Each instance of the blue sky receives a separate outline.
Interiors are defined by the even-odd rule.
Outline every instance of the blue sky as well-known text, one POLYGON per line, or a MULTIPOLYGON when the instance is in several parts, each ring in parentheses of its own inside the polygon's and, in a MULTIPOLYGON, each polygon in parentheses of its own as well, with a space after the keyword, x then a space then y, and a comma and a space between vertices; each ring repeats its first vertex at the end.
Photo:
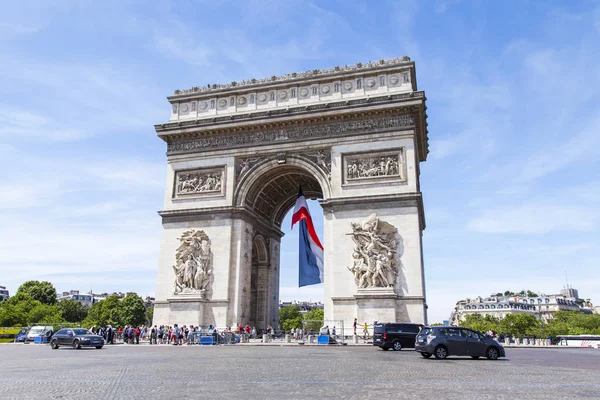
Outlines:
MULTIPOLYGON (((600 210, 600 93, 600 3, 596 1, 389 1, 246 1, 183 1, 102 1, 0 1, 0 282, 14 292, 25 279, 49 279, 59 290, 136 291, 142 295, 154 293, 161 225, 156 211, 162 208, 165 173, 165 144, 154 135, 153 124, 167 121, 170 109, 165 97, 176 89, 408 55, 417 63, 418 88, 427 92, 431 154, 420 170, 428 223, 424 235, 424 253, 430 320, 440 321, 448 316, 456 300, 508 289, 556 292, 565 284, 565 274, 582 295, 600 303, 600 210)), ((321 286, 298 290, 294 254, 297 236, 288 234, 282 246, 282 299, 323 298, 321 286)), ((322 226, 317 205, 312 209, 318 226, 322 226)))

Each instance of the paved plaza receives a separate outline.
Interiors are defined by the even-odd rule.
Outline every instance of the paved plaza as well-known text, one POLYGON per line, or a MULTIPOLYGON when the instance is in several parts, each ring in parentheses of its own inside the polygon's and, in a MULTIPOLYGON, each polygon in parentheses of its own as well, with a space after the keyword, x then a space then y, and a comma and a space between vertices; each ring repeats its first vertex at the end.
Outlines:
POLYGON ((1 345, 2 370, 0 389, 3 399, 180 399, 184 398, 197 399, 396 399, 412 398, 465 399, 559 399, 600 398, 600 349, 507 349, 507 359, 495 361, 454 358, 443 361, 423 359, 413 351, 385 352, 369 346, 222 346, 216 347, 182 346, 115 345, 101 349, 61 349, 54 351, 43 345, 1 345))

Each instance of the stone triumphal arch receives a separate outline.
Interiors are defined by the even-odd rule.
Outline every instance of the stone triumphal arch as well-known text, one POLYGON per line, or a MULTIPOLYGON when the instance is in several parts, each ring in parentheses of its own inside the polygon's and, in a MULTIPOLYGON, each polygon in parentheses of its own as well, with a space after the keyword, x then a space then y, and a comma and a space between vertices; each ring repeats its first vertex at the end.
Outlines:
POLYGON ((307 198, 319 198, 324 211, 324 230, 322 240, 325 250, 324 270, 325 319, 343 320, 348 327, 356 317, 360 321, 406 321, 427 322, 421 237, 425 225, 423 205, 419 183, 419 165, 428 154, 425 94, 417 90, 415 64, 407 57, 323 70, 315 70, 276 77, 180 90, 168 98, 172 108, 169 122, 155 126, 158 136, 167 143, 168 168, 164 207, 160 214, 163 224, 156 294, 154 322, 158 324, 183 324, 229 326, 250 324, 259 328, 278 325, 281 221, 294 204, 300 185, 307 198))

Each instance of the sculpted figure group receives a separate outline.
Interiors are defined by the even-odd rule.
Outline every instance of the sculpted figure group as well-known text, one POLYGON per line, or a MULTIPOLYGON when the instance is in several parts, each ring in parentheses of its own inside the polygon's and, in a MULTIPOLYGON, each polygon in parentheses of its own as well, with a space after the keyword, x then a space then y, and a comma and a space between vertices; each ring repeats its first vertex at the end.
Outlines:
POLYGON ((222 181, 222 177, 220 173, 189 173, 185 174, 178 175, 177 194, 181 195, 201 193, 221 190, 222 181))
POLYGON ((210 244, 208 236, 202 231, 189 230, 183 233, 180 239, 181 243, 176 253, 176 263, 173 267, 175 274, 175 294, 184 293, 195 293, 204 294, 209 288, 212 271, 210 252, 210 244))
POLYGON ((364 223, 351 223, 353 232, 350 234, 355 244, 352 255, 353 261, 352 266, 347 268, 354 274, 355 282, 359 288, 385 287, 395 287, 398 274, 395 259, 397 248, 396 236, 397 230, 390 224, 380 220, 374 213, 364 223))
POLYGON ((384 176, 396 176, 400 174, 398 158, 394 156, 385 156, 381 157, 367 157, 353 160, 348 162, 347 169, 347 177, 349 180, 354 179, 375 177, 384 176))

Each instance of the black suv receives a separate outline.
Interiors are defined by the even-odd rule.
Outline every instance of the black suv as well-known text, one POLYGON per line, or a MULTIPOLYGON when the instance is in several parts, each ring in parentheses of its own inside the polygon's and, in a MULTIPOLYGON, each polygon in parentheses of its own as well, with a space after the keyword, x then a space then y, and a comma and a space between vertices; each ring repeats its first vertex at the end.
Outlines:
POLYGON ((399 351, 403 348, 414 348, 416 337, 423 325, 414 323, 377 323, 374 327, 373 345, 387 351, 391 348, 396 351, 399 351))
POLYGON ((475 359, 481 357, 485 357, 491 360, 495 360, 501 357, 505 357, 505 351, 502 345, 490 337, 470 329, 453 326, 443 326, 427 327, 427 326, 422 329, 417 338, 415 349, 418 353, 419 351, 424 358, 429 358, 433 355, 438 359, 445 359, 448 355, 457 356, 470 356, 475 359))

